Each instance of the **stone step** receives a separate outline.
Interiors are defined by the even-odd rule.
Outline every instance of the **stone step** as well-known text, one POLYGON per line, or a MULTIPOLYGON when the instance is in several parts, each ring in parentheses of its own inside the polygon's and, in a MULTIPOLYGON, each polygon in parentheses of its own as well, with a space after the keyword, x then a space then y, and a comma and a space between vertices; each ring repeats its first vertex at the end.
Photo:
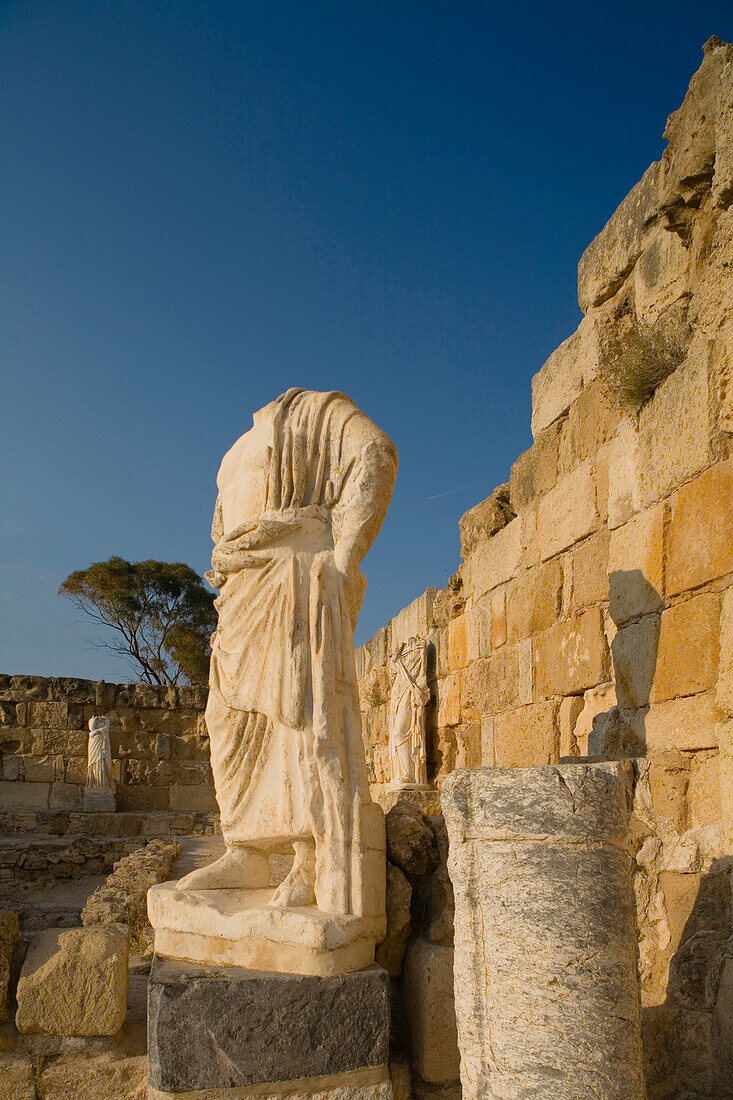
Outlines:
POLYGON ((138 837, 146 839, 168 836, 209 836, 218 834, 218 815, 206 813, 157 811, 88 812, 40 810, 28 810, 0 811, 0 837, 22 836, 32 834, 49 836, 138 837))
POLYGON ((115 862, 144 843, 140 837, 106 837, 70 836, 62 837, 35 834, 31 835, 17 835, 0 839, 0 883, 31 881, 44 878, 74 878, 111 872, 115 862))

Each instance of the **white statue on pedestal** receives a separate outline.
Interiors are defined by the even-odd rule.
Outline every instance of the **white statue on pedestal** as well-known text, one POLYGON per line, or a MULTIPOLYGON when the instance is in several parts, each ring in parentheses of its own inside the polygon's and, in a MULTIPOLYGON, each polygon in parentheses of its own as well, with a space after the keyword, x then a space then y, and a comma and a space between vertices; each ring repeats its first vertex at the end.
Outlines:
POLYGON ((84 808, 90 810, 115 810, 114 782, 112 776, 112 758, 110 740, 110 720, 105 716, 94 716, 89 721, 88 760, 86 781, 83 798, 84 808))
MULTIPOLYGON (((222 911, 224 891, 251 891, 251 895, 226 901, 227 912, 261 894, 258 904, 285 910, 312 906, 322 914, 383 918, 384 841, 382 812, 369 798, 353 647, 353 630, 367 584, 358 567, 381 527, 390 501, 398 464, 395 446, 346 395, 293 389, 255 414, 253 426, 224 456, 217 480, 219 492, 214 516, 211 584, 218 589, 218 629, 213 640, 206 721, 210 736, 211 758, 226 853, 213 864, 192 872, 177 884, 178 894, 195 892, 222 911), (291 871, 274 894, 263 894, 270 881, 268 854, 289 848, 295 853, 291 871)), ((173 927, 157 886, 148 898, 155 929, 173 927)), ((189 936, 187 949, 189 958, 199 951, 189 936)), ((286 925, 269 922, 267 936, 286 925)), ((234 949, 226 958, 242 959, 234 949)), ((183 917, 176 930, 185 934, 183 917)))
POLYGON ((425 732, 425 708, 431 696, 427 681, 427 643, 416 636, 401 644, 391 663, 396 673, 390 695, 390 716, 389 749, 391 772, 391 787, 425 786, 427 782, 425 732))

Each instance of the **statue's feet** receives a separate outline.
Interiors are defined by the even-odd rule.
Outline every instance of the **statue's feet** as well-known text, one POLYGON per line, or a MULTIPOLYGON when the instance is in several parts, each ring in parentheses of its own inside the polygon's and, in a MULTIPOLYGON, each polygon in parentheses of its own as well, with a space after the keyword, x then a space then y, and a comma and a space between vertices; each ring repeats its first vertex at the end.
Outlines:
POLYGON ((266 855, 248 847, 231 847, 218 859, 209 865, 192 871, 178 882, 177 888, 187 890, 230 889, 251 889, 268 887, 270 883, 270 868, 266 855))
POLYGON ((295 856, 293 865, 288 875, 275 892, 270 904, 279 907, 291 907, 310 906, 315 904, 315 848, 312 842, 298 842, 294 844, 295 856))

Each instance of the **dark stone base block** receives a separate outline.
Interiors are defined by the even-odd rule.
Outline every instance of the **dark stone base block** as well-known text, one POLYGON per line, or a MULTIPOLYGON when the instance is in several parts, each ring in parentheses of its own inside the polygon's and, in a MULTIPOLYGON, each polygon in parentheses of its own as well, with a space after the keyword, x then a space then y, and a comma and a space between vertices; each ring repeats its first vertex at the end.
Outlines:
POLYGON ((228 967, 206 966, 156 956, 148 985, 148 1044, 149 1086, 169 1093, 329 1076, 387 1064, 389 1048, 389 979, 385 970, 377 966, 335 977, 292 975, 228 967))

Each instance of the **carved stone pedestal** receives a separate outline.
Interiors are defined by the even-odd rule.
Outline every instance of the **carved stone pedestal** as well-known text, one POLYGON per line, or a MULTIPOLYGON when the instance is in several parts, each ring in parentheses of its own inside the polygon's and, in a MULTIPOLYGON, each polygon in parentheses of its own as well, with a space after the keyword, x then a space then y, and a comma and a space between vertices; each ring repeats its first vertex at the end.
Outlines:
POLYGON ((86 812, 114 812, 116 809, 116 800, 114 788, 86 788, 83 793, 83 810, 86 812))
POLYGON ((181 890, 174 881, 153 886, 148 893, 148 914, 155 933, 155 950, 158 955, 206 964, 261 968, 269 971, 299 975, 336 975, 360 969, 373 963, 376 943, 385 935, 384 916, 345 916, 323 913, 315 907, 289 908, 270 907, 268 903, 274 892, 273 888, 253 890, 181 890))
POLYGON ((389 1044, 389 980, 385 970, 377 966, 334 977, 277 974, 234 967, 203 966, 155 956, 148 989, 149 1100, 211 1100, 306 1098, 321 1100, 393 1100, 387 1067, 389 1044))

